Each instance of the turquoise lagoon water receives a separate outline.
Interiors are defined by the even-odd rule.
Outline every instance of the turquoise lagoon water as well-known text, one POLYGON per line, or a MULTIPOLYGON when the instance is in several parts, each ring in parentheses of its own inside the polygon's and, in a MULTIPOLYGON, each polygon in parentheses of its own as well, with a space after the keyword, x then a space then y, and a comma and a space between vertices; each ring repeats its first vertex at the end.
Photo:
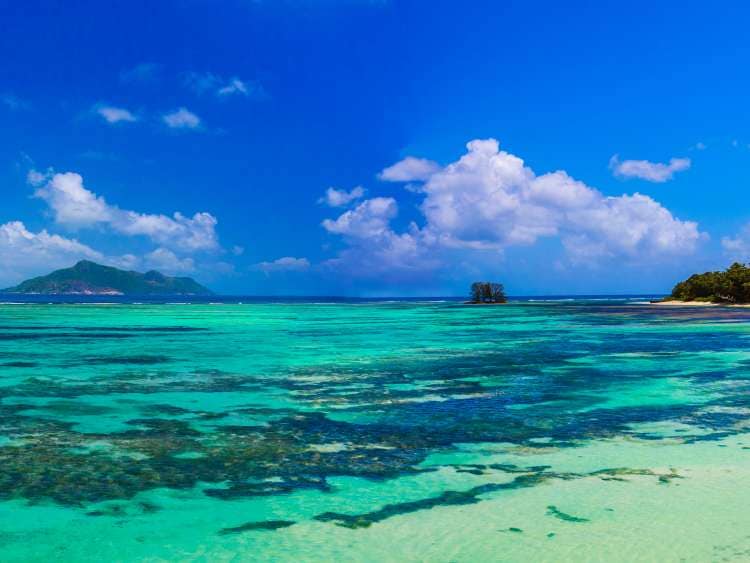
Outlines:
POLYGON ((641 302, 518 302, 500 307, 471 307, 449 302, 142 304, 0 304, 0 559, 12 561, 750 561, 750 309, 658 307, 641 302))

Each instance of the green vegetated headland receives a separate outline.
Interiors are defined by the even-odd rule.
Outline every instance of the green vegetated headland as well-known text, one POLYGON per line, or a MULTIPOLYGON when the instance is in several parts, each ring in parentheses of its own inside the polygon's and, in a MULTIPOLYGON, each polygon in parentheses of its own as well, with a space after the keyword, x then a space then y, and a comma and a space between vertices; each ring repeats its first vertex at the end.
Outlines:
POLYGON ((687 279, 676 284, 667 300, 692 301, 698 301, 733 304, 750 303, 750 267, 740 263, 734 263, 724 271, 715 271, 692 275, 687 279))

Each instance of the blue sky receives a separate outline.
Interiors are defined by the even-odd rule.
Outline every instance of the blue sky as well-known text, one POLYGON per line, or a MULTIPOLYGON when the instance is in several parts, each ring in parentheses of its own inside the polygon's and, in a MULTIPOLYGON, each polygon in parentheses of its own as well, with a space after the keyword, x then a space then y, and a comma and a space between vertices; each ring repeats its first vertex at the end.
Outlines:
POLYGON ((167 0, 160 2, 17 2, 0 7, 0 287, 87 258, 139 270, 152 268, 192 276, 223 292, 256 294, 461 295, 475 278, 498 279, 514 294, 659 292, 692 271, 719 268, 750 255, 750 213, 745 195, 750 174, 748 43, 744 27, 750 7, 730 1, 718 9, 702 3, 490 2, 167 0))

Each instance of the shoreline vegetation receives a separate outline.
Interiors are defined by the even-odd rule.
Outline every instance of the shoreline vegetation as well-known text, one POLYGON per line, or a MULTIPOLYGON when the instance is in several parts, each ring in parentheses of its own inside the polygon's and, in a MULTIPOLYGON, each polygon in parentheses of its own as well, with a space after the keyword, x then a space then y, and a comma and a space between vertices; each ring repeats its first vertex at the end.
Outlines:
POLYGON ((670 295, 661 300, 653 301, 652 304, 674 306, 725 306, 746 307, 750 306, 750 267, 736 262, 724 271, 716 271, 693 275, 675 285, 670 295))

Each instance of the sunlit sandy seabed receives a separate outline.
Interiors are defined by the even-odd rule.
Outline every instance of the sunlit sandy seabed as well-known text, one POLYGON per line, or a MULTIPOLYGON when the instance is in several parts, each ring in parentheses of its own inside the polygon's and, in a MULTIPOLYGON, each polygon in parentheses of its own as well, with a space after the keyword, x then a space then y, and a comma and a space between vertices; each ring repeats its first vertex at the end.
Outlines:
POLYGON ((266 560, 277 561, 750 561, 750 310, 659 308, 638 303, 570 302, 513 304, 501 307, 468 307, 453 303, 110 305, 0 305, 0 558, 4 561, 266 560))

